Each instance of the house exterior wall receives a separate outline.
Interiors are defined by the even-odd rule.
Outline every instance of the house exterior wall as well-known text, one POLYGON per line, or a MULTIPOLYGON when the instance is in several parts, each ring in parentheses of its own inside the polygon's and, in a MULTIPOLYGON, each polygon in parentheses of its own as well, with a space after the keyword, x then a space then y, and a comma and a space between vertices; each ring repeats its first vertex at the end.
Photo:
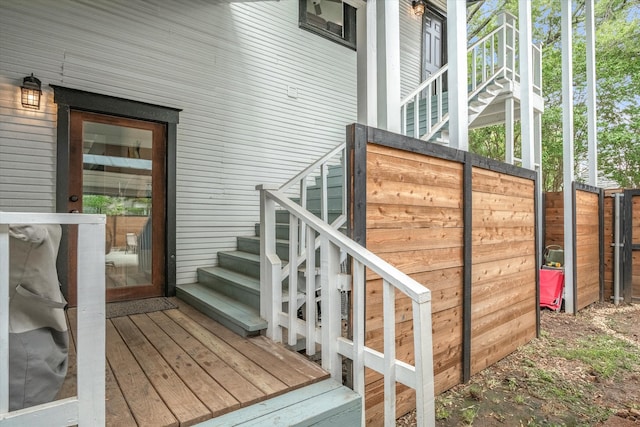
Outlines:
MULTIPOLYGON (((298 27, 298 0, 241 2, 217 1, 81 2, 72 0, 23 2, 7 0, 0 7, 0 209, 7 211, 55 212, 56 172, 56 109, 50 84, 181 109, 177 140, 177 283, 194 282, 196 267, 215 264, 217 251, 234 249, 236 235, 250 235, 259 217, 257 183, 282 183, 343 140, 346 125, 356 120, 356 52, 298 27), (19 88, 23 77, 32 73, 42 81, 43 95, 40 111, 24 110, 19 103, 19 88)), ((419 82, 421 19, 412 14, 410 0, 401 0, 403 92, 407 92, 419 82)))

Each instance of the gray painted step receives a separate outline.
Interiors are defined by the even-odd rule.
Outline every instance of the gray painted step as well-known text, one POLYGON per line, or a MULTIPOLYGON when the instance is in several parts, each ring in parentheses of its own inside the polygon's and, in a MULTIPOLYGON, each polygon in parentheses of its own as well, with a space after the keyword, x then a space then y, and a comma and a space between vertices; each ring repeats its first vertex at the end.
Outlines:
MULTIPOLYGON (((341 199, 343 191, 342 186, 336 187, 329 187, 327 190, 327 195, 329 199, 341 199)), ((307 200, 320 200, 322 193, 320 188, 310 188, 307 192, 307 200)))
MULTIPOLYGON (((276 223, 284 224, 288 224, 290 219, 290 215, 288 211, 281 209, 276 210, 276 223)), ((329 218, 329 222, 331 223, 342 214, 342 208, 335 210, 328 210, 329 218)), ((311 213, 320 218, 320 210, 312 210, 311 213)))
POLYGON ((176 288, 177 297, 188 303, 205 314, 241 336, 251 336, 260 334, 261 331, 267 329, 267 322, 259 316, 259 312, 254 308, 233 299, 221 293, 215 291, 202 284, 194 283, 195 284, 179 285, 176 288))
MULTIPOLYGON (((260 255, 260 238, 256 236, 251 237, 237 237, 237 244, 238 250, 253 254, 260 255)), ((289 260, 289 245, 288 240, 280 239, 276 239, 276 252, 278 256, 281 260, 289 260)))
POLYGON ((245 275, 259 279, 260 275, 260 259, 259 255, 249 253, 241 251, 224 251, 222 252, 218 252, 218 264, 219 266, 245 275))
POLYGON ((222 267, 208 267, 206 268, 198 268, 197 272, 198 278, 198 283, 208 287, 213 290, 236 300, 244 303, 258 310, 260 307, 260 280, 222 267))
POLYGON ((363 407, 362 398, 352 390, 339 384, 331 378, 259 403, 204 422, 197 425, 204 427, 223 427, 240 426, 245 427, 256 426, 272 426, 277 427, 294 426, 298 427, 307 426, 329 427, 338 426, 357 426, 361 425, 363 407))

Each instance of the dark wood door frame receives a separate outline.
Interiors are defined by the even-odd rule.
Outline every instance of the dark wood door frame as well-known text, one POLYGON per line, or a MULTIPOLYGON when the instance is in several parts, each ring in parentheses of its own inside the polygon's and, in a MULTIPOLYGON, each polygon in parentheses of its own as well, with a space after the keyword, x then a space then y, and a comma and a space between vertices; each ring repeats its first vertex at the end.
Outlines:
MULTIPOLYGON (((181 109, 177 109, 63 87, 51 85, 54 91, 54 101, 57 105, 57 158, 56 181, 56 212, 67 212, 69 179, 68 174, 70 163, 70 115, 72 110, 76 110, 156 122, 166 124, 166 159, 165 168, 166 172, 165 229, 165 272, 165 295, 174 297, 176 284, 176 160, 177 126, 181 109)), ((67 260, 69 248, 67 236, 62 237, 57 265, 63 292, 68 296, 67 278, 69 273, 67 260)))
POLYGON ((640 252, 640 244, 633 242, 633 197, 640 197, 640 189, 624 190, 623 207, 623 220, 622 225, 624 246, 623 249, 623 298, 626 303, 630 303, 635 299, 640 299, 640 295, 633 295, 633 253, 636 251, 640 252))

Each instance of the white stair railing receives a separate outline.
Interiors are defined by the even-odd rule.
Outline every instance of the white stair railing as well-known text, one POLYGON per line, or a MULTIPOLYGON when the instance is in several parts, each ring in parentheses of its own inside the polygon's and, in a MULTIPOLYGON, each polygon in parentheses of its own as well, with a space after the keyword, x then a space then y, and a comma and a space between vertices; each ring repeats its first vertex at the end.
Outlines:
MULTIPOLYGON (((385 395, 384 412, 385 426, 395 426, 396 405, 395 386, 399 382, 416 390, 417 421, 419 426, 435 425, 434 386, 432 344, 431 294, 429 290, 294 202, 282 191, 259 185, 261 205, 261 300, 261 314, 268 322, 267 337, 282 343, 283 331, 287 331, 289 344, 293 345, 299 337, 306 339, 306 352, 311 355, 316 351, 316 344, 321 347, 322 365, 337 381, 342 383, 342 358, 353 360, 353 378, 354 390, 364 397, 366 367, 383 375, 385 395), (288 210, 292 220, 290 225, 293 247, 289 254, 304 253, 307 266, 316 266, 316 239, 320 242, 320 260, 319 276, 321 299, 321 323, 317 316, 315 299, 316 283, 314 268, 307 268, 306 290, 307 302, 303 319, 290 309, 283 311, 281 262, 276 253, 275 225, 276 207, 288 210), (381 277, 383 282, 384 351, 380 352, 365 345, 365 268, 381 277), (395 359, 395 294, 398 290, 413 300, 414 355, 414 365, 395 359), (353 340, 342 335, 341 292, 351 289, 353 299, 353 340), (352 277, 341 272, 341 260, 345 254, 352 260, 352 277), (298 246, 296 237, 302 234, 304 225, 305 246, 298 246)), ((291 279, 298 274, 289 274, 289 295, 297 289, 291 279)), ((296 265, 291 259, 289 264, 296 265)))
POLYGON ((105 232, 106 219, 104 215, 98 215, 47 213, 18 213, 0 212, 0 426, 66 426, 70 425, 91 426, 105 426, 105 232), (9 224, 57 224, 78 225, 77 274, 77 396, 14 411, 9 411, 9 224))
MULTIPOLYGON (((468 101, 472 100, 496 79, 501 78, 515 82, 519 82, 518 40, 519 34, 515 24, 516 20, 514 16, 506 12, 502 12, 498 17, 499 27, 472 44, 468 49, 468 101)), ((445 126, 449 118, 448 109, 445 105, 446 92, 442 89, 446 86, 448 79, 448 66, 446 65, 432 75, 401 101, 402 134, 408 135, 410 126, 413 128, 410 136, 426 140, 430 140, 433 136, 445 126), (424 128, 419 123, 424 115, 425 121, 424 128)), ((534 93, 542 95, 541 61, 541 47, 532 44, 534 63, 534 93)))

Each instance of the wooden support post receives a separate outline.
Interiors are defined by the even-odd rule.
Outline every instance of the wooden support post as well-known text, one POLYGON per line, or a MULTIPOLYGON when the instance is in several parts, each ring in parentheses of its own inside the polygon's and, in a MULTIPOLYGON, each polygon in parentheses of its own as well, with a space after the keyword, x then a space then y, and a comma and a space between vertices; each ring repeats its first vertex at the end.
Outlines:
POLYGON ((377 57, 378 71, 377 75, 378 87, 377 93, 378 107, 378 127, 397 133, 401 132, 400 101, 400 66, 399 15, 399 1, 376 1, 377 21, 377 57))
POLYGON ((514 102, 513 97, 508 97, 505 101, 505 145, 506 143, 505 152, 505 162, 513 165, 515 156, 514 153, 514 131, 515 125, 514 102))
POLYGON ((588 184, 592 186, 597 186, 597 177, 598 173, 597 158, 597 149, 598 145, 597 138, 596 107, 596 82, 595 35, 594 0, 585 0, 585 8, 586 54, 587 80, 587 108, 588 130, 588 161, 589 175, 588 184))
POLYGON ((534 143, 533 120, 533 67, 532 36, 531 5, 531 1, 519 1, 519 49, 520 71, 520 104, 521 126, 521 147, 522 167, 529 169, 534 170, 534 143))
POLYGON ((448 38, 447 43, 449 66, 448 74, 449 78, 449 120, 450 146, 464 151, 468 151, 468 130, 467 53, 466 2, 457 0, 447 0, 447 16, 448 38))
POLYGON ((357 76, 358 98, 358 123, 365 124, 371 126, 377 126, 377 75, 376 0, 368 0, 365 5, 360 5, 357 9, 356 16, 357 24, 357 76))
POLYGON ((572 190, 574 178, 573 108, 573 82, 572 59, 572 15, 571 0, 562 0, 561 7, 561 34, 562 56, 562 88, 563 122, 563 185, 564 219, 565 301, 565 311, 569 313, 575 313, 574 298, 574 269, 573 262, 574 256, 573 221, 573 194, 572 190))

